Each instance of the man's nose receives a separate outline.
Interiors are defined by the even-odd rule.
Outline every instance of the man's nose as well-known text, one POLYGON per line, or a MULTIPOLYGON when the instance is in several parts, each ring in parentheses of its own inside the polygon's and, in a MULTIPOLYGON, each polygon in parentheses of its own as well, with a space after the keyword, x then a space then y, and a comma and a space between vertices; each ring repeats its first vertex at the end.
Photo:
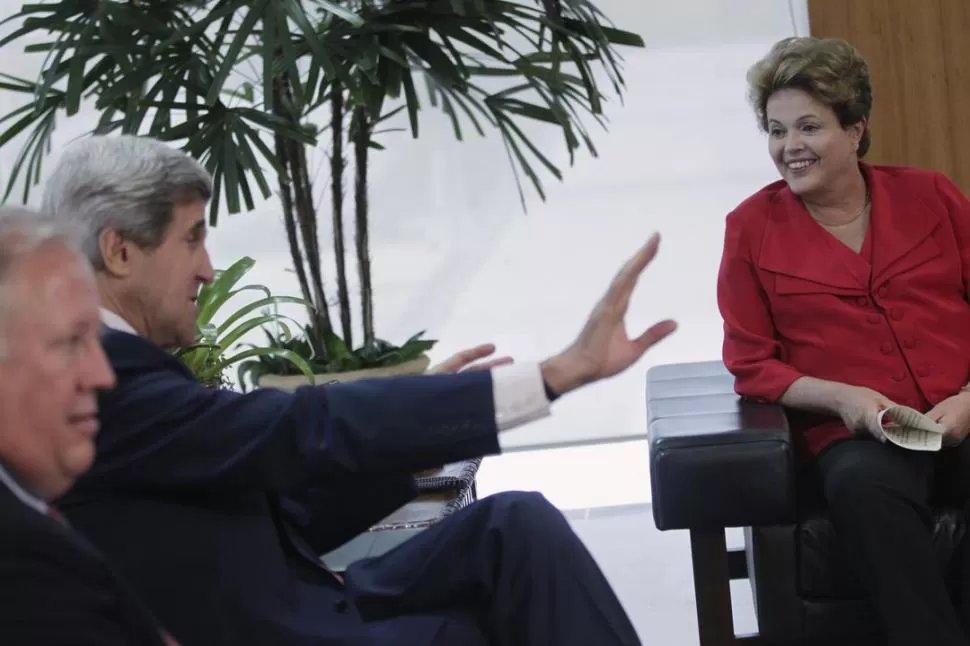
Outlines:
POLYGON ((203 251, 201 263, 198 272, 198 279, 205 284, 211 284, 214 279, 214 268, 207 250, 203 251))
POLYGON ((84 385, 88 388, 94 390, 109 390, 116 385, 116 376, 111 366, 99 340, 95 340, 91 345, 84 362, 84 385))

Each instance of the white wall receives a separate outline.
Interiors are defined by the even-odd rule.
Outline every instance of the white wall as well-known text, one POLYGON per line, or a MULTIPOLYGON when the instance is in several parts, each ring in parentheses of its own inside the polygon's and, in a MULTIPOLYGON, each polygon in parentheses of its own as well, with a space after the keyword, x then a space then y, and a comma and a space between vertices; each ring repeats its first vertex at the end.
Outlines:
MULTIPOLYGON (((681 329, 628 374, 569 397, 556 406, 555 415, 523 432, 539 435, 555 428, 571 434, 644 425, 644 369, 656 363, 718 358, 721 324, 714 302, 714 285, 725 213, 746 195, 776 177, 745 101, 744 72, 775 40, 801 30, 804 0, 610 0, 599 5, 619 26, 643 33, 649 48, 626 52, 627 104, 610 106, 610 131, 596 136, 600 159, 580 158, 562 185, 548 181, 549 202, 530 201, 528 215, 521 211, 503 149, 496 137, 456 144, 445 118, 426 118, 418 142, 399 132, 383 139, 389 150, 374 155, 371 177, 374 273, 379 334, 395 342, 422 328, 441 341, 435 353, 437 359, 468 345, 490 340, 522 361, 542 358, 564 346, 572 337, 616 268, 656 229, 665 235, 661 253, 632 302, 628 324, 634 331, 668 315, 679 319, 681 329)), ((563 507, 638 500, 648 497, 644 447, 504 457, 490 461, 483 470, 483 491, 516 487, 541 489, 563 507), (593 469, 592 460, 610 460, 593 469)), ((245 253, 258 259, 253 278, 281 292, 296 293, 275 200, 250 213, 225 218, 211 236, 214 261, 221 267, 245 253)), ((0 63, 0 71, 28 75, 37 69, 37 57, 26 58, 8 46, 0 63)), ((93 115, 86 109, 70 126, 62 120, 57 147, 93 125, 93 115)), ((0 149, 0 176, 7 170, 17 148, 0 149)), ((0 0, 0 14, 10 14, 20 2, 0 0)), ((16 98, 0 94, 0 109, 8 110, 16 98)), ((547 149, 558 152, 559 143, 546 137, 547 149)))
POLYGON ((801 36, 806 36, 810 35, 810 24, 808 8, 808 0, 789 0, 789 5, 793 23, 793 29, 794 35, 801 36))

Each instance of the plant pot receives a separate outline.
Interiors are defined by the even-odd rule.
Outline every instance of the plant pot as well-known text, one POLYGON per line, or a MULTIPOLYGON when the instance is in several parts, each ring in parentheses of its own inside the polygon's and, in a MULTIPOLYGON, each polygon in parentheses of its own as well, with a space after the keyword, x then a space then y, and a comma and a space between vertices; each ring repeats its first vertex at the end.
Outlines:
MULTIPOLYGON (((335 381, 343 383, 365 379, 421 374, 425 372, 430 364, 430 358, 424 355, 410 361, 397 365, 353 371, 338 373, 330 373, 314 374, 317 385, 335 381)), ((260 377, 259 386, 291 391, 309 383, 305 376, 301 374, 293 375, 277 375, 267 374, 260 377)))

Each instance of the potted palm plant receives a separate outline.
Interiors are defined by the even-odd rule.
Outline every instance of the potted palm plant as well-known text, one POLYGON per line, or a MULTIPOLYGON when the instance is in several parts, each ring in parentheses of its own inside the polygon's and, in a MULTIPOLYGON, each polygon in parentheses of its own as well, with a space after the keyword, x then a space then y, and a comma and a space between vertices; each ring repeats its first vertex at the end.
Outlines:
MULTIPOLYGON (((375 139, 378 125, 397 114, 405 114, 412 137, 419 135, 420 113, 425 104, 448 114, 458 140, 470 129, 480 135, 496 132, 503 140, 518 183, 521 174, 544 199, 542 173, 562 179, 562 172, 526 134, 525 123, 538 122, 558 129, 571 162, 577 149, 597 153, 583 119, 590 118, 602 125, 605 96, 593 66, 606 70, 606 82, 619 97, 624 87, 617 46, 644 46, 638 35, 612 27, 591 0, 309 0, 281 3, 264 0, 200 0, 190 3, 31 3, 10 19, 23 24, 0 42, 0 47, 35 32, 53 33, 53 41, 26 49, 47 53, 40 79, 1 78, 0 89, 31 94, 32 102, 1 118, 0 147, 25 131, 30 133, 8 181, 7 194, 22 185, 25 199, 38 178, 58 113, 76 114, 83 100, 92 99, 101 116, 97 131, 147 134, 178 143, 205 164, 216 180, 209 221, 215 226, 224 205, 230 214, 255 208, 257 196, 278 194, 290 252, 309 320, 303 336, 287 340, 270 335, 269 345, 301 354, 316 372, 340 379, 382 371, 423 371, 433 342, 418 334, 397 346, 376 336, 369 245, 368 160, 384 146, 375 139), (320 238, 321 219, 308 162, 315 148, 328 146, 330 181, 329 205, 332 240, 326 253, 320 238), (355 322, 347 281, 352 268, 359 278, 359 321, 355 322), (345 239, 352 229, 355 267, 348 269, 345 239), (324 288, 331 260, 335 295, 324 288), (347 185, 352 186, 352 206, 346 204, 347 185)), ((256 375, 300 373, 295 365, 268 354, 257 361, 256 375)))

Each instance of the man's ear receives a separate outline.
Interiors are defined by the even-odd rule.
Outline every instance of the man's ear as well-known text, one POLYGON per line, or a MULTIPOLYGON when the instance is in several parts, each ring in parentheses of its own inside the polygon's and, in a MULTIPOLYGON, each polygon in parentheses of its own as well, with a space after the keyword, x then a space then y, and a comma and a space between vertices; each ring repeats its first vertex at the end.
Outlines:
POLYGON ((101 256, 107 273, 119 277, 127 277, 131 272, 131 250, 132 243, 124 238, 116 229, 105 228, 98 236, 98 242, 101 256))

